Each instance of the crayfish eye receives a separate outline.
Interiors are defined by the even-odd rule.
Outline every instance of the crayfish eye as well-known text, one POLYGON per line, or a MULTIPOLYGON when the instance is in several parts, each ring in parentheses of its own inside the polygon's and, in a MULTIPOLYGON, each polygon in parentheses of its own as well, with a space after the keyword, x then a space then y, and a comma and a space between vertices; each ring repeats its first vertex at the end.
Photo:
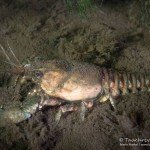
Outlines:
POLYGON ((39 78, 43 76, 43 73, 39 71, 40 72, 36 72, 35 74, 37 78, 39 78))

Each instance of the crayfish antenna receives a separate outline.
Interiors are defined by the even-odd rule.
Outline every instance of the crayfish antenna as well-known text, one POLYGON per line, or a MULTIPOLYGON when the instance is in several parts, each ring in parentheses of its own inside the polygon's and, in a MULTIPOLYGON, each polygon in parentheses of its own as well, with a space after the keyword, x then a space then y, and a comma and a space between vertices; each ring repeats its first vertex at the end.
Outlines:
POLYGON ((7 54, 3 46, 0 44, 1 49, 3 54, 5 55, 7 60, 8 60, 9 64, 14 65, 14 64, 11 60, 9 56, 7 54))
POLYGON ((15 59, 19 64, 20 66, 21 64, 13 51, 10 46, 9 42, 7 40, 7 44, 9 49, 11 53, 15 59))

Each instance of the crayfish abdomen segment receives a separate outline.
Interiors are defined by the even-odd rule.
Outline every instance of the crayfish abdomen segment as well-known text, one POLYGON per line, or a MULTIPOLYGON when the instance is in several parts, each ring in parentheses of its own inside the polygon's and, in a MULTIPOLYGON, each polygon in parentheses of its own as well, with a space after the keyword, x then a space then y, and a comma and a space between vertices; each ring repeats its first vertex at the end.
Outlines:
POLYGON ((102 83, 102 87, 105 89, 107 89, 112 96, 112 97, 116 97, 120 95, 120 94, 124 95, 133 92, 131 93, 136 93, 140 91, 144 91, 148 90, 149 92, 150 88, 150 79, 144 75, 132 74, 125 73, 121 73, 114 71, 113 71, 109 69, 104 69, 103 67, 102 71, 103 75, 102 83))

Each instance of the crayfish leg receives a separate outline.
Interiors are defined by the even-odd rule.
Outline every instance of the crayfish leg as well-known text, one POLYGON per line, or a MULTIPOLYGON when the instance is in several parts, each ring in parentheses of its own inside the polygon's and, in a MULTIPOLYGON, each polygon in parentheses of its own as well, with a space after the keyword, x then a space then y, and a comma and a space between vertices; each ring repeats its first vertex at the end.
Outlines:
POLYGON ((49 97, 48 95, 42 93, 41 96, 41 100, 39 104, 39 109, 41 109, 45 106, 60 106, 62 104, 62 100, 61 99, 49 97))
POLYGON ((42 104, 44 106, 57 106, 61 105, 61 101, 57 99, 53 98, 49 98, 45 100, 44 100, 42 104))
POLYGON ((110 95, 109 94, 109 99, 111 104, 116 112, 117 109, 116 108, 116 103, 114 98, 110 95))
POLYGON ((116 110, 116 106, 115 99, 110 95, 112 94, 107 94, 103 96, 102 96, 99 101, 100 103, 107 102, 105 101, 109 100, 111 104, 114 109, 115 110, 116 110))
POLYGON ((55 119, 55 120, 57 124, 58 124, 62 115, 63 114, 61 109, 60 108, 56 114, 55 119))
POLYGON ((107 95, 109 94, 105 95, 101 97, 100 98, 99 102, 101 103, 105 102, 109 99, 109 95, 107 95))
POLYGON ((93 107, 93 100, 89 100, 91 101, 82 101, 81 104, 81 108, 80 115, 81 121, 84 121, 86 114, 86 113, 88 110, 89 109, 93 107))
POLYGON ((60 120, 62 115, 66 113, 67 112, 73 112, 77 110, 78 109, 76 105, 72 104, 65 104, 67 105, 60 106, 60 107, 57 113, 56 114, 55 119, 56 123, 59 123, 60 120))
POLYGON ((110 102, 115 111, 117 110, 116 107, 116 103, 114 98, 112 97, 114 97, 110 92, 108 88, 104 88, 104 93, 105 95, 100 98, 100 102, 104 102, 108 100, 108 98, 110 102))
POLYGON ((80 115, 81 121, 84 121, 86 112, 87 111, 87 107, 86 107, 84 102, 82 100, 81 105, 81 110, 80 115))

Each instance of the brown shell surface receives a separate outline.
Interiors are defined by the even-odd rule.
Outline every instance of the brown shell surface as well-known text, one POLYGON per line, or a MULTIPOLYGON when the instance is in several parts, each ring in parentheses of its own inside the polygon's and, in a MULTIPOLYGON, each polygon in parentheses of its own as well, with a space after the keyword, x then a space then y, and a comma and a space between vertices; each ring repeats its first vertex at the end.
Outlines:
POLYGON ((41 87, 48 95, 60 98, 65 100, 72 101, 91 99, 92 99, 98 96, 102 89, 101 84, 100 74, 99 67, 85 63, 81 63, 73 62, 69 65, 63 61, 54 61, 46 63, 45 62, 45 66, 49 66, 51 68, 47 68, 41 81, 41 87), (54 69, 49 69, 52 68, 54 69))

